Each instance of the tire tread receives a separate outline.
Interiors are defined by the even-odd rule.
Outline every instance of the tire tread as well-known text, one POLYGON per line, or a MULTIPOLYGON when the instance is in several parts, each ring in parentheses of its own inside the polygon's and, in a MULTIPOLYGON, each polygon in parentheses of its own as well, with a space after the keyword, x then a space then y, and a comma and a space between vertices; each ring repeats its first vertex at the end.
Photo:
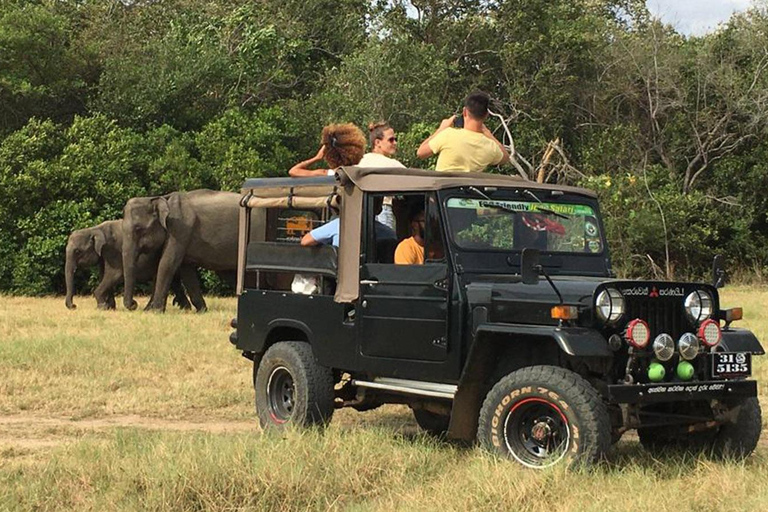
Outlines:
POLYGON ((296 381, 306 380, 306 412, 303 418, 292 418, 290 422, 300 426, 323 426, 329 422, 334 411, 334 382, 332 370, 322 366, 316 361, 311 347, 308 343, 299 341, 281 341, 271 346, 254 368, 254 385, 256 397, 257 412, 262 426, 279 426, 269 418, 266 404, 260 404, 260 391, 257 384, 260 368, 267 367, 275 358, 284 361, 299 371, 299 375, 292 375, 296 386, 296 381))
POLYGON ((562 396, 568 395, 568 403, 582 421, 579 427, 582 437, 582 451, 573 463, 579 464, 584 463, 589 464, 599 461, 610 448, 611 430, 610 419, 605 405, 597 390, 578 374, 560 367, 540 365, 523 368, 513 372, 502 378, 490 391, 483 402, 478 426, 477 439, 480 444, 490 447, 488 442, 492 417, 501 395, 506 394, 509 390, 518 388, 522 386, 539 384, 555 391, 562 396), (572 390, 578 390, 575 394, 572 390))

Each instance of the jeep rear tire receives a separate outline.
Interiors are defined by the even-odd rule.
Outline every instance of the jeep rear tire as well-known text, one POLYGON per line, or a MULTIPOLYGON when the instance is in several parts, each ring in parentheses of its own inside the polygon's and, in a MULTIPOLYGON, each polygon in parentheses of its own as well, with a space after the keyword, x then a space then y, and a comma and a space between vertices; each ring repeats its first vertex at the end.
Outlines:
POLYGON ((603 457, 610 447, 611 439, 611 429, 607 408, 596 390, 580 376, 562 368, 550 366, 533 366, 513 372, 500 380, 489 392, 481 408, 477 438, 479 443, 491 451, 512 459, 527 467, 542 469, 562 462, 571 466, 594 463, 603 457))
POLYGON ((310 344, 290 341, 277 343, 269 348, 254 369, 255 403, 260 423, 263 428, 276 428, 281 429, 291 426, 311 426, 328 424, 334 411, 333 375, 330 369, 320 366, 315 359, 310 344))

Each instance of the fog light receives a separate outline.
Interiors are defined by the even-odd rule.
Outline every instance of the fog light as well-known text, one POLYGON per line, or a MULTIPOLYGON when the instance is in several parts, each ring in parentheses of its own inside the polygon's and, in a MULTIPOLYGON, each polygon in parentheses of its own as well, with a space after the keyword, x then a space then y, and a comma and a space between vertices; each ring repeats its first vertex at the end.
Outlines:
POLYGON ((625 332, 625 338, 630 344, 639 349, 646 347, 650 338, 650 330, 647 323, 641 319, 635 319, 630 321, 625 332))
POLYGON ((678 347, 681 357, 686 360, 691 360, 697 357, 700 349, 699 340, 693 333, 684 333, 678 342, 678 347))
POLYGON ((677 377, 682 380, 689 380, 693 377, 694 373, 694 367, 690 362, 686 361, 679 361, 681 362, 677 365, 676 372, 677 377))
POLYGON ((721 330, 717 321, 711 319, 703 321, 699 328, 698 337, 703 343, 709 347, 713 347, 720 343, 721 337, 721 330))
POLYGON ((648 377, 651 382, 658 382, 664 379, 666 371, 663 365, 655 361, 649 365, 648 370, 648 377))
POLYGON ((609 346, 613 351, 617 351, 620 350, 623 345, 623 341, 621 337, 616 334, 614 334, 609 337, 608 342, 609 346))
POLYGON ((661 361, 667 361, 674 355, 675 347, 674 341, 672 337, 665 333, 658 335, 653 342, 652 347, 657 359, 661 361))

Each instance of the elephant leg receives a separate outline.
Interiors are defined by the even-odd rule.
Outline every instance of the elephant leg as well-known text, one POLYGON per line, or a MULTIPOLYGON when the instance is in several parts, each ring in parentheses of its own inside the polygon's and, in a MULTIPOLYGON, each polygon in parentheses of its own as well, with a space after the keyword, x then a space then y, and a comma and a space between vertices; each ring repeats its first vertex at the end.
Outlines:
POLYGON ((170 288, 174 295, 173 304, 178 305, 180 309, 185 310, 191 309, 191 305, 187 297, 187 293, 182 283, 182 279, 179 275, 183 275, 183 265, 178 274, 175 275, 171 283, 171 287, 170 288))
POLYGON ((203 297, 202 291, 196 270, 194 267, 187 265, 181 265, 180 270, 181 278, 192 302, 198 313, 201 313, 207 311, 207 306, 203 297))
POLYGON ((105 271, 101 281, 94 291, 94 295, 97 301, 97 307, 100 309, 116 309, 116 305, 114 295, 114 289, 122 280, 122 272, 111 269, 105 269, 105 271))
POLYGON ((177 241, 170 240, 167 244, 164 250, 160 261, 158 267, 153 295, 146 309, 149 309, 164 312, 171 282, 173 277, 178 270, 184 255, 185 246, 180 245, 177 241))

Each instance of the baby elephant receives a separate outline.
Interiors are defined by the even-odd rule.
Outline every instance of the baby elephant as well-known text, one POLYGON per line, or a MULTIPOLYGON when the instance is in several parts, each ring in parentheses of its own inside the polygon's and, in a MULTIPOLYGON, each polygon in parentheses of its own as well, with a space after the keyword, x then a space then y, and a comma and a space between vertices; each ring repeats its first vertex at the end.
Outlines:
MULTIPOLYGON (((115 309, 114 288, 123 282, 122 249, 122 220, 104 222, 94 227, 77 230, 71 233, 66 248, 66 262, 65 266, 66 294, 65 305, 70 309, 77 308, 73 302, 74 288, 74 277, 76 269, 91 267, 98 264, 101 268, 101 280, 94 292, 98 308, 103 309, 115 309)), ((144 282, 154 280, 159 254, 140 256, 137 261, 137 280, 144 282)), ((205 306, 195 272, 193 268, 185 269, 185 276, 196 281, 189 286, 191 295, 199 295, 191 297, 198 311, 204 310, 205 306)), ((172 290, 176 298, 173 302, 183 309, 192 308, 180 280, 177 275, 173 280, 172 290)))

